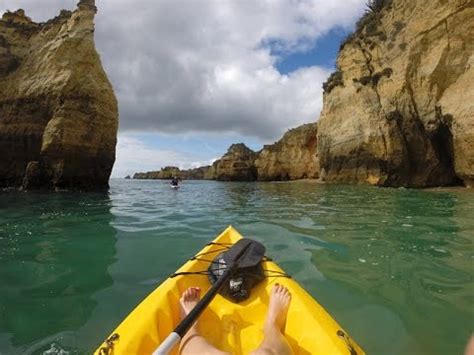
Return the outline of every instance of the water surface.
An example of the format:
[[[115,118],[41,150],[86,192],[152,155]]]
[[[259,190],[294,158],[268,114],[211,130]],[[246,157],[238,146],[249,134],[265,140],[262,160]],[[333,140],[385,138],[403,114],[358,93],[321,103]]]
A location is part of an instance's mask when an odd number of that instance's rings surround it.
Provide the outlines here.
[[[283,183],[242,183],[186,182],[179,191],[173,191],[164,181],[112,180],[109,194],[82,193],[0,192],[0,354],[79,354],[92,352],[107,334],[153,289],[188,258],[231,223],[246,236],[264,242],[270,255],[314,296],[369,354],[460,354],[474,326],[474,250],[474,191],[461,189],[437,190],[384,189],[357,186],[323,185],[307,182]]]

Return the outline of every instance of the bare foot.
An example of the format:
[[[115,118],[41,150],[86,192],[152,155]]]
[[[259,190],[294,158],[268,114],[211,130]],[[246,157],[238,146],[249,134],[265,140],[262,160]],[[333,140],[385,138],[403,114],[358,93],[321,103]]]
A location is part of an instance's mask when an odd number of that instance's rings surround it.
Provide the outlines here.
[[[197,321],[195,322],[181,340],[179,350],[179,354],[184,355],[206,354],[211,355],[231,355],[221,351],[209,343],[205,338],[200,335],[198,330]],[[184,291],[180,299],[180,306],[181,318],[184,319],[194,308],[199,302],[201,294],[201,289],[198,287],[190,287]]]
[[[201,289],[198,287],[190,287],[184,291],[180,300],[180,310],[181,318],[183,319],[187,316],[200,300]]]
[[[282,332],[284,328],[286,322],[286,318],[289,306],[291,299],[291,295],[287,288],[277,283],[273,287],[271,292],[269,306],[267,316],[265,323],[265,329],[271,329],[275,327]]]
[[[470,338],[466,347],[464,355],[474,355],[474,335],[471,335],[471,338]]]

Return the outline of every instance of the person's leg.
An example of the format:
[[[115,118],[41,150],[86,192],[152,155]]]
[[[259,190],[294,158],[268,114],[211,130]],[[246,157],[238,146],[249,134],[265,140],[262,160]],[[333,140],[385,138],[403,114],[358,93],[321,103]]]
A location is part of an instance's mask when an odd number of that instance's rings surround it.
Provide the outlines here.
[[[275,284],[271,292],[269,306],[264,327],[264,338],[259,348],[251,353],[253,355],[288,355],[292,354],[291,348],[283,334],[283,332],[286,322],[286,317],[291,299],[291,295],[286,287],[278,284]]]
[[[193,325],[182,339],[180,343],[179,353],[184,355],[188,354],[193,355],[199,354],[206,355],[227,355],[228,353],[219,350],[210,344],[198,333],[197,322]],[[200,298],[200,288],[195,287],[191,287],[184,292],[180,300],[180,304],[181,318],[183,319],[197,304]]]
[[[474,355],[474,333],[470,338],[466,347],[464,355]]]

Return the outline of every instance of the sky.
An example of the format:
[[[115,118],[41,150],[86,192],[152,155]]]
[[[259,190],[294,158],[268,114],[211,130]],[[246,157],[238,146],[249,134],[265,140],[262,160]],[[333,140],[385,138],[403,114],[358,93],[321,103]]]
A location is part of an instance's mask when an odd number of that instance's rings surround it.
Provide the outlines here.
[[[279,139],[285,131],[305,123],[317,121],[322,107],[322,84],[333,70],[340,42],[351,31],[364,10],[366,0],[96,0],[97,11],[95,36],[96,46],[119,103],[119,129],[116,161],[111,177],[123,177],[134,172],[156,170],[169,165],[187,168],[210,164],[225,153],[230,144],[242,142],[256,151]],[[60,9],[74,10],[78,0],[0,0],[0,12],[21,8],[36,22],[44,21],[57,15]]]

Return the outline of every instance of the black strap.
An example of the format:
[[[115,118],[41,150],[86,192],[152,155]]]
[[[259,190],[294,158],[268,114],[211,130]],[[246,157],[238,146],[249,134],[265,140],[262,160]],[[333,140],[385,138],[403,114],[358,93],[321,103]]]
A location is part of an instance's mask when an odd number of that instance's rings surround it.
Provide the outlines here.
[[[170,275],[169,278],[172,278],[183,275],[200,275],[207,276],[209,275],[211,271],[218,270],[218,269],[210,269],[198,271],[190,272],[177,272]],[[263,271],[269,273],[264,276],[266,277],[279,277],[292,278],[292,276],[286,273],[281,271],[264,269]]]

